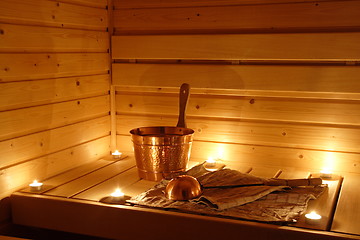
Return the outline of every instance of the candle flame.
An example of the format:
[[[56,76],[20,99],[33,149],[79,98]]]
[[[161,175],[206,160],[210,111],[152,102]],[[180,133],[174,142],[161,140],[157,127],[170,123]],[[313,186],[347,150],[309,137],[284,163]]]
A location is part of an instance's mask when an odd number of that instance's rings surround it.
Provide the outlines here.
[[[216,163],[216,159],[215,161],[212,157],[210,157],[205,161],[208,163],[213,163],[211,164]]]
[[[119,197],[124,196],[124,193],[118,188],[110,195],[113,197]]]

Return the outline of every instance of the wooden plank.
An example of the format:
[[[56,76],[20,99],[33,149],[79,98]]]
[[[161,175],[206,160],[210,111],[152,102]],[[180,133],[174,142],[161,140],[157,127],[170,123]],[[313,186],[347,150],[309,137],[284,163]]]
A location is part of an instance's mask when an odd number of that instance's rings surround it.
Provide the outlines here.
[[[127,196],[131,196],[128,191],[123,190],[125,189],[129,186],[140,180],[140,179],[137,172],[137,168],[133,166],[133,168],[128,169],[113,177],[87,190],[78,194],[75,195],[71,198],[79,199],[83,199],[87,200],[98,201],[107,196],[108,196],[118,188]]]
[[[50,130],[20,137],[0,142],[0,151],[2,158],[0,165],[0,169],[3,169],[11,165],[17,164],[27,160],[39,157],[69,148],[89,141],[109,135],[110,120],[109,116],[99,118]]]
[[[254,167],[252,167],[251,171],[248,173],[254,176],[265,178],[273,178],[278,171],[280,169],[274,168],[264,167],[256,166]]]
[[[64,126],[91,119],[107,116],[110,110],[109,101],[109,95],[96,97],[59,103],[45,105],[8,111],[0,112],[0,140],[5,140],[21,136]]]
[[[242,5],[265,4],[269,4],[290,3],[296,3],[313,2],[313,0],[173,0],[169,1],[155,0],[150,1],[142,0],[114,0],[114,4],[116,8],[142,8],[173,7],[181,7],[214,6],[225,6]],[[330,1],[328,0],[320,0],[316,2]],[[342,1],[348,1],[344,0]],[[332,1],[334,0],[329,0]]]
[[[93,97],[107,94],[109,90],[109,86],[110,80],[109,75],[96,75],[94,76],[87,76],[77,77],[61,78],[40,80],[3,83],[0,83],[0,111],[8,110],[12,109],[44,104],[54,103],[82,98]]]
[[[107,26],[107,13],[106,9],[102,9],[75,5],[72,4],[41,0],[37,1],[13,0],[2,0],[2,3],[0,7],[0,21],[4,23],[47,26],[67,28],[73,28],[105,31]]]
[[[198,34],[199,32],[210,33],[229,33],[251,31],[283,32],[296,31],[317,31],[325,29],[332,30],[359,28],[360,20],[358,16],[360,9],[360,1],[330,1],[326,2],[313,2],[270,4],[237,5],[219,6],[200,6],[166,7],[162,6],[158,8],[121,8],[114,11],[114,25],[116,34],[157,33],[193,33]]]
[[[41,190],[36,192],[36,194],[41,194],[49,190],[72,181],[84,175],[88,174],[113,163],[114,162],[102,159],[98,160],[83,164],[77,167],[72,168],[69,170],[62,172],[57,175],[53,177],[48,178],[44,180],[40,180],[43,184],[42,188]],[[30,193],[34,193],[28,186],[23,189],[20,190],[20,192]]]
[[[359,204],[360,198],[360,194],[358,190],[357,190],[360,183],[360,176],[353,174],[345,174],[343,182],[340,195],[336,209],[331,230],[332,231],[351,234],[360,235],[360,229],[359,225],[360,219],[360,215],[358,214],[360,211]]]
[[[123,191],[129,196],[137,196],[137,195],[142,193],[151,188],[157,183],[155,182],[142,179],[124,188]]]
[[[165,87],[179,87],[184,81],[189,82],[192,88],[211,88],[249,90],[294,91],[319,92],[342,92],[355,93],[360,91],[360,84],[356,78],[360,73],[360,68],[356,66],[301,66],[279,65],[243,65],[187,64],[144,64],[114,63],[112,67],[113,84],[124,86],[152,86],[160,87],[164,90]]]
[[[245,119],[262,120],[270,120],[288,122],[294,122],[326,124],[344,124],[357,126],[358,120],[358,100],[352,100],[312,99],[302,98],[280,97],[244,96],[198,95],[192,94],[189,102],[188,115],[194,117],[207,117],[237,119],[241,117]],[[164,115],[165,111],[169,117],[177,114],[177,108],[178,96],[175,94],[170,95],[145,93],[140,95],[136,94],[120,94],[116,95],[117,101],[117,110],[119,114],[140,115],[140,114],[149,115]],[[318,109],[324,109],[319,113],[316,119],[312,114]],[[339,119],[339,115],[343,116],[342,120]],[[335,109],[341,113],[336,113]]]
[[[84,234],[114,239],[167,239],[171,235],[173,240],[182,239],[186,236],[191,236],[191,239],[237,239],[241,236],[246,239],[291,239],[295,240],[306,239],[314,240],[331,239],[359,239],[359,237],[329,232],[300,229],[284,226],[279,226],[268,224],[237,220],[197,215],[152,209],[140,208],[129,206],[111,205],[94,202],[69,199],[37,195],[29,195],[18,193],[11,195],[13,218],[14,223],[24,225]],[[159,226],[167,226],[162,229],[162,234],[159,234]],[[179,226],[188,226],[185,228],[179,228]],[[139,231],[139,226],[142,226],[141,231]]]
[[[107,6],[107,0],[59,0],[51,0],[49,1],[61,2],[73,4],[85,6],[95,7],[100,8],[106,8]]]
[[[360,93],[329,92],[322,92],[294,91],[260,90],[238,89],[204,88],[191,88],[191,96],[197,95],[200,96],[212,96],[216,98],[241,97],[258,97],[263,98],[286,99],[294,99],[317,100],[360,100]],[[152,95],[163,94],[170,95],[179,94],[179,86],[175,87],[168,87],[140,86],[134,86],[128,85],[126,86],[115,86],[117,94],[137,95],[141,94],[146,95]]]
[[[4,24],[0,24],[0,28],[2,32],[0,40],[0,52],[52,52],[101,52],[105,53],[108,52],[109,46],[109,41],[108,33],[106,32],[83,30],[57,28],[30,26]]]
[[[207,117],[235,119],[249,119],[262,121],[267,120],[288,122],[330,124],[342,124],[358,126],[360,115],[360,108],[359,101],[349,101],[317,99],[283,98],[274,98],[251,96],[231,96],[197,95],[191,94],[186,114],[190,117]],[[118,94],[116,97],[116,106],[118,114],[142,114],[146,115],[153,114],[173,116],[178,115],[178,94],[164,95],[166,94],[148,94],[144,93],[139,95],[131,94]]]
[[[213,142],[194,141],[192,146],[191,159],[201,159],[205,160],[210,156],[218,156],[221,152],[223,161],[228,164],[233,163],[243,164],[247,166],[259,165],[265,167],[282,169],[285,168],[291,168],[302,171],[306,171],[319,172],[326,168],[330,168],[329,170],[336,172],[347,172],[360,173],[359,154],[327,151],[322,151],[303,149],[266,146],[256,145],[236,144]],[[118,148],[123,152],[129,153],[133,153],[133,148],[130,135],[117,135]]]
[[[71,197],[88,189],[108,179],[117,175],[122,172],[134,167],[135,163],[134,163],[133,159],[122,159],[124,160],[117,161],[113,163],[98,170],[83,176],[75,180],[48,191],[43,194],[55,196]]]
[[[339,193],[341,186],[342,179],[338,180],[332,181],[324,181],[323,179],[323,184],[327,184],[329,186],[321,196],[315,201],[310,201],[306,212],[307,213],[314,211],[323,217],[320,220],[319,224],[315,225],[307,224],[305,220],[305,214],[301,215],[298,222],[294,225],[298,227],[309,228],[314,229],[325,230],[329,231],[333,216],[333,212],[336,206],[337,201]]]
[[[7,54],[3,52],[0,56],[0,64],[2,71],[0,71],[0,82],[16,81],[20,80],[43,79],[60,77],[64,77],[99,74],[107,74],[109,69],[109,61],[107,53],[50,53],[46,54],[36,53],[32,54],[12,53]]]
[[[291,60],[331,61],[360,60],[360,47],[357,42],[360,37],[360,33],[353,32],[349,33],[300,33],[258,34],[194,35],[155,35],[133,36],[112,36],[112,57],[115,59],[171,59],[208,60]]]
[[[210,117],[195,117],[188,114],[187,119],[187,126],[195,130],[194,139],[200,141],[213,141],[227,143],[235,143],[256,145],[299,148],[321,150],[339,151],[359,153],[359,143],[357,139],[360,133],[359,126],[344,126],[340,124],[331,126],[323,125],[316,123],[304,124],[300,122],[287,122],[280,120],[269,120],[269,121],[257,119],[238,119]],[[177,116],[141,114],[142,115],[132,115],[120,113],[117,117],[117,134],[128,135],[130,130],[138,127],[149,126],[175,126],[177,121]],[[274,117],[275,113],[268,115]]]
[[[30,183],[35,179],[42,181],[42,180],[63,172],[67,170],[89,162],[94,161],[110,153],[109,144],[110,140],[108,136],[101,138],[75,146],[47,155],[37,158],[31,159],[30,161],[20,162],[10,167],[0,169],[0,186],[1,190],[0,198],[4,198],[20,188],[24,187]]]

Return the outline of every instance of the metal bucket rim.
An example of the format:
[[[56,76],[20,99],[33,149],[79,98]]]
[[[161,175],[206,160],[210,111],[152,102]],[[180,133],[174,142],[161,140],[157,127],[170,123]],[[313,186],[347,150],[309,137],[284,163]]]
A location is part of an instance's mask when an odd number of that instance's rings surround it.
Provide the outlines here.
[[[195,131],[193,129],[189,128],[178,127],[170,126],[150,126],[146,127],[140,127],[130,130],[130,134],[135,135],[133,136],[150,137],[158,137],[177,136],[185,136],[194,134]],[[149,130],[152,129],[163,129],[165,131],[161,131],[159,132],[164,132],[169,129],[175,130],[178,129],[183,129],[181,130],[180,130],[181,134],[167,134],[165,133],[160,135],[155,133],[151,134],[140,134],[141,130]]]

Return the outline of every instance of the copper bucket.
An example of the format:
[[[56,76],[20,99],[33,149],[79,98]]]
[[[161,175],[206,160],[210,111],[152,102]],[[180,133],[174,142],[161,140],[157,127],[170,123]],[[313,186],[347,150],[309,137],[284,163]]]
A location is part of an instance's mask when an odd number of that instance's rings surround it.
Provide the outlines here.
[[[139,177],[151,181],[158,181],[179,172],[186,170],[190,155],[194,129],[186,128],[185,117],[185,112],[190,88],[188,84],[183,84],[180,89],[179,119],[176,127],[165,126],[145,127],[135,128],[130,131],[132,138],[134,149],[134,153],[136,161]]]

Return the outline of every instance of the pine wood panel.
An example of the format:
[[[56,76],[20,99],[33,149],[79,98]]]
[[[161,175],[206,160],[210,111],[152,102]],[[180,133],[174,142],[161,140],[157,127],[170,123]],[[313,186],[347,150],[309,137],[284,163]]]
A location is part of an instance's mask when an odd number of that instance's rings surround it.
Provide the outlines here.
[[[110,108],[109,95],[102,96],[84,99],[72,101],[20,109],[9,111],[0,112],[0,140],[10,139],[24,135],[59,127],[99,117],[106,116],[109,114]]]
[[[113,163],[89,174],[82,176],[77,179],[45,192],[46,195],[58,196],[67,197],[71,197],[88,189],[96,185],[125,171],[133,167],[135,163],[134,163],[133,159],[124,159]]]
[[[67,170],[98,159],[109,153],[110,138],[108,136],[101,138],[78,145],[71,146],[70,148],[24,162],[20,162],[20,163],[7,168],[0,171],[0,187],[2,190],[0,194],[0,198],[6,197],[19,188],[24,187],[35,179],[40,180],[40,181],[51,176],[58,174]],[[66,172],[65,175],[70,179],[70,174]],[[77,174],[79,174],[79,170],[75,170]],[[52,185],[54,182],[50,182]]]
[[[360,175],[350,174],[346,174],[344,177],[343,183],[340,195],[335,213],[333,222],[331,230],[337,232],[343,232],[353,234],[360,235],[360,214],[358,214],[360,211],[359,201],[360,197],[360,192],[357,190],[360,183]]]
[[[221,156],[225,163],[238,164],[256,167],[265,167],[281,169],[295,169],[297,171],[317,173],[326,168],[335,172],[351,172],[360,173],[360,169],[359,154],[329,151],[324,151],[282,147],[227,143],[222,143],[216,142],[216,138],[212,142],[195,141],[193,142],[191,154],[191,159],[202,162],[211,157]],[[133,148],[130,135],[117,135],[118,149],[123,152],[133,153]]]
[[[263,121],[259,122],[255,121],[225,119],[207,118],[199,118],[187,116],[187,126],[195,130],[194,139],[201,141],[212,141],[228,143],[234,143],[269,146],[286,147],[312,149],[321,150],[350,152],[359,153],[359,143],[357,140],[360,133],[358,128],[345,128],[333,126],[305,125],[293,123],[269,122]],[[117,115],[117,133],[123,135],[129,134],[130,129],[145,126],[175,126],[177,122],[177,117],[140,115]]]
[[[2,158],[0,165],[2,170],[8,166],[12,165],[48,154],[63,150],[89,141],[109,135],[110,127],[110,120],[109,116],[99,118],[62,127],[29,135],[25,135],[20,137],[0,142],[0,151]]]
[[[346,101],[319,99],[283,98],[240,96],[226,96],[206,94],[203,95],[191,94],[187,110],[187,116],[194,116],[228,118],[225,120],[238,119],[271,120],[275,121],[292,122],[336,124],[346,124],[358,126],[360,115],[360,106],[358,101]],[[178,94],[140,94],[137,95],[120,94],[116,96],[116,103],[117,111],[122,114],[137,113],[147,114],[174,115],[178,115]]]
[[[0,56],[0,66],[2,70],[0,73],[0,82],[36,79],[43,79],[61,77],[75,76],[99,74],[107,74],[110,67],[109,64],[109,58],[107,53],[56,53],[58,54],[50,53],[46,54],[38,53],[29,54],[15,53],[2,53]]]
[[[84,30],[43,27],[5,24],[0,24],[0,28],[2,32],[0,39],[0,51],[3,52],[75,52],[107,52],[109,48],[108,33],[104,31],[104,32]]]
[[[77,28],[84,29],[101,30],[105,31],[107,26],[107,13],[106,9],[101,9],[97,8],[80,6],[71,4],[52,1],[39,0],[37,1],[15,0],[2,0],[0,7],[0,21],[8,23],[49,26],[68,28]]]
[[[191,81],[191,88],[209,88],[262,90],[291,91],[334,92],[350,92],[355,93],[360,91],[360,82],[356,79],[360,72],[360,67],[356,66],[300,66],[278,65],[237,65],[193,64],[138,64],[116,63],[112,65],[112,79],[114,85],[129,86],[158,86],[164,89],[164,87],[178,87],[184,82]]]
[[[343,29],[359,28],[360,22],[358,15],[360,8],[360,1],[330,1],[328,2],[315,2],[270,4],[238,5],[219,6],[189,7],[166,7],[162,6],[158,8],[136,8],[119,9],[114,11],[114,25],[116,34],[155,33],[197,33],[201,32],[220,33],[218,32],[227,33],[237,31],[292,31],[320,29]]]
[[[96,96],[108,94],[110,79],[109,75],[96,75],[94,76],[87,76],[63,78],[47,79],[30,81],[8,82],[0,83],[0,111],[18,108],[44,104],[54,103],[63,101]]]
[[[115,59],[183,59],[200,60],[202,59],[211,60],[305,60],[309,61],[360,60],[360,48],[358,41],[360,37],[360,33],[354,32],[349,33],[305,33],[259,34],[194,35],[155,35],[133,36],[112,36],[112,57]]]
[[[144,8],[167,7],[180,7],[213,6],[242,5],[265,4],[291,3],[296,3],[313,2],[313,0],[170,0],[166,1],[160,0],[154,0],[150,1],[144,0],[113,0],[116,8]],[[333,0],[320,0],[316,2],[329,1],[335,1]],[[347,1],[349,0],[342,0]]]
[[[107,6],[107,0],[51,0],[49,1],[61,2],[73,4],[76,4],[86,6],[102,8],[106,8]]]

